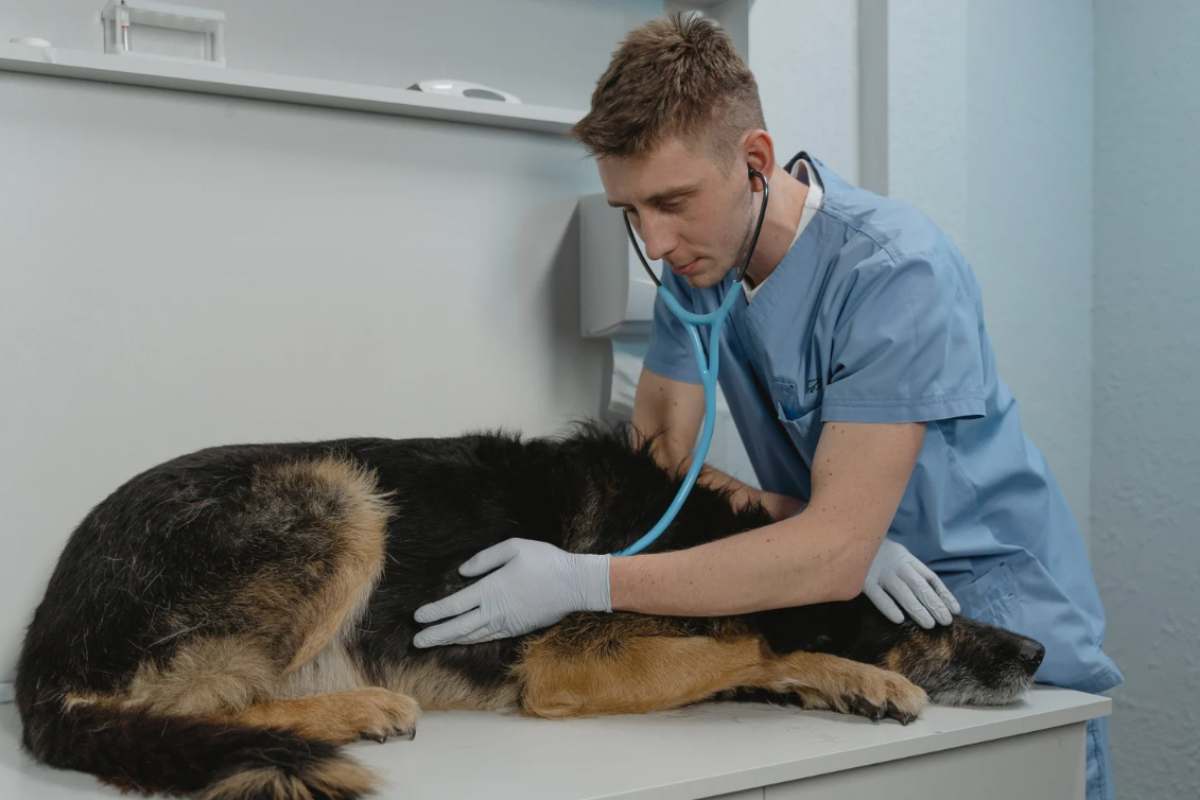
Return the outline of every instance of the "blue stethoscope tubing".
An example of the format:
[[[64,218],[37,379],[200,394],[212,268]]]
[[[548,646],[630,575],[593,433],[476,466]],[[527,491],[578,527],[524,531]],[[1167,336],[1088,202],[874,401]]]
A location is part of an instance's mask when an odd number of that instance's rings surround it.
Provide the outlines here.
[[[646,271],[657,286],[657,293],[671,313],[687,328],[699,370],[705,395],[705,414],[702,430],[694,446],[690,467],[672,502],[655,525],[631,545],[613,554],[617,556],[635,555],[657,540],[674,519],[693,488],[709,451],[716,419],[716,402],[721,332],[735,301],[743,292],[730,290],[716,311],[699,315],[684,308],[654,273],[638,245],[627,212],[624,217],[629,238]],[[760,180],[763,187],[763,200],[743,265],[735,274],[735,282],[742,282],[754,252],[764,219],[769,197],[769,187],[764,175],[749,167],[749,176]],[[699,330],[700,325],[709,325],[708,355],[706,360]]]

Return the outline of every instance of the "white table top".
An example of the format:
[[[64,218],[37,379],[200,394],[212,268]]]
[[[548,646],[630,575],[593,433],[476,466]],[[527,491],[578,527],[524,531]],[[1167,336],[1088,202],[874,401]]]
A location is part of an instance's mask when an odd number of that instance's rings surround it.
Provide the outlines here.
[[[918,721],[904,727],[893,721],[874,723],[857,717],[748,703],[711,703],[655,714],[552,721],[486,712],[429,712],[420,720],[416,740],[353,744],[348,750],[384,780],[377,797],[416,800],[477,797],[570,800],[609,798],[671,800],[703,797],[859,767],[1071,724],[1111,713],[1111,701],[1104,697],[1048,687],[1036,687],[1023,702],[1010,706],[987,708],[929,707]],[[19,747],[19,722],[14,705],[0,705],[0,797],[48,800],[114,800],[122,796],[85,774],[53,770],[37,765]]]

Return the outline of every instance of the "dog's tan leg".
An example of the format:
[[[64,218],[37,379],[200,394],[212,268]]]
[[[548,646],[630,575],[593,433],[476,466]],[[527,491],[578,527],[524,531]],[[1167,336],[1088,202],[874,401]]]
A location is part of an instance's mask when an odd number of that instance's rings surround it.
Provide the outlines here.
[[[382,742],[391,736],[414,737],[416,723],[420,710],[416,701],[409,696],[378,687],[370,687],[352,691],[323,694],[307,697],[271,700],[254,704],[235,715],[223,717],[223,721],[231,721],[250,726],[287,728],[309,738],[340,744],[366,738]]]
[[[821,653],[799,652],[775,657],[759,638],[751,635],[727,639],[699,636],[636,636],[614,642],[607,650],[581,653],[559,646],[552,633],[530,644],[516,670],[523,683],[522,710],[545,718],[643,712],[673,708],[704,700],[720,692],[740,688],[756,688],[795,695],[811,704],[874,717],[893,716],[904,722],[916,717],[926,702],[925,693],[902,676],[876,667]]]

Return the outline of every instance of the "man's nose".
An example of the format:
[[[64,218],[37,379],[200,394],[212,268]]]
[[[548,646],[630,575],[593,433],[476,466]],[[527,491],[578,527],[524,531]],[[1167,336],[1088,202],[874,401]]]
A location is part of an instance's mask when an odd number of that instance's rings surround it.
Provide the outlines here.
[[[664,258],[674,250],[676,245],[676,238],[668,225],[663,221],[651,217],[650,219],[643,218],[640,233],[645,246],[647,259],[651,261],[656,261]]]

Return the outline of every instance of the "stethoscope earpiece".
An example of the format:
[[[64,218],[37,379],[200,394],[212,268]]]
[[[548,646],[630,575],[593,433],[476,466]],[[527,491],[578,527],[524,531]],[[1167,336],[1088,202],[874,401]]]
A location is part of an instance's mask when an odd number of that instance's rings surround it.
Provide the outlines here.
[[[764,187],[764,191],[767,184],[765,176],[760,172],[752,167],[748,167],[748,174],[751,179],[757,177]]]

